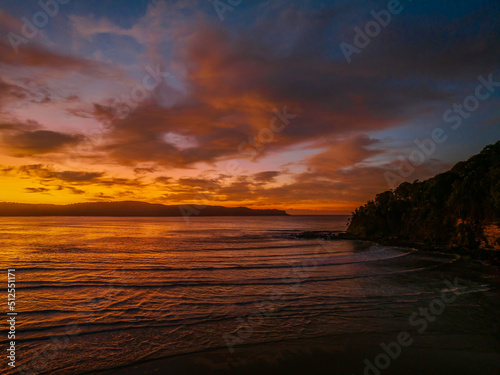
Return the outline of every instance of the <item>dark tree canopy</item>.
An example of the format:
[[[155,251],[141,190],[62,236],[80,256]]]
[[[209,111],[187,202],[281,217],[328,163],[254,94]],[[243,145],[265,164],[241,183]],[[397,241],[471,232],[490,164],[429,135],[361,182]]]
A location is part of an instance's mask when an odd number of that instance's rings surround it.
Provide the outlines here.
[[[375,199],[356,209],[350,221],[348,233],[360,236],[375,237],[395,237],[406,240],[477,248],[483,239],[483,226],[489,224],[498,224],[500,220],[500,141],[484,148],[481,153],[472,157],[466,161],[457,163],[451,170],[424,181],[416,181],[412,183],[403,183],[395,189],[378,194]]]

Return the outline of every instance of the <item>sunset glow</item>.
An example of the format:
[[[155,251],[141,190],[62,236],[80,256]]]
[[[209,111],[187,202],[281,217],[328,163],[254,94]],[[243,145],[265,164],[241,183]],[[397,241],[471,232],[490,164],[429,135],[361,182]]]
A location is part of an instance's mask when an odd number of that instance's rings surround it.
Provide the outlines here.
[[[426,5],[411,3],[384,31],[348,63],[339,45],[356,37],[353,28],[371,20],[372,3],[290,1],[286,11],[263,1],[244,3],[220,16],[208,1],[106,1],[96,7],[82,0],[61,4],[44,26],[30,30],[23,18],[33,22],[32,16],[41,10],[38,4],[6,3],[0,17],[0,167],[3,201],[62,204],[75,202],[135,200],[167,204],[205,204],[285,209],[292,213],[347,213],[389,186],[385,172],[397,173],[401,157],[407,160],[419,141],[430,139],[436,126],[446,130],[447,139],[399,182],[432,177],[482,149],[489,139],[499,139],[499,90],[480,103],[481,111],[465,118],[461,128],[453,131],[442,115],[475,91],[480,76],[498,81],[498,35],[491,31],[494,23],[474,26],[483,13],[495,18],[494,2],[463,4],[441,13],[440,4]],[[405,30],[412,28],[413,45],[429,46],[431,39],[433,47],[408,50]],[[428,15],[425,22],[413,15],[425,8]]]

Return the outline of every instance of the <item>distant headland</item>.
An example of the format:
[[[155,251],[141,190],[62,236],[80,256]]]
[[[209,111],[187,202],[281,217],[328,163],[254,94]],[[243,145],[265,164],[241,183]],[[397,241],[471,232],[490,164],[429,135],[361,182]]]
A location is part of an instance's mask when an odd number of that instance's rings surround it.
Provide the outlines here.
[[[204,206],[202,210],[197,210],[193,216],[190,206],[174,205],[152,204],[144,202],[132,201],[123,201],[121,202],[100,202],[78,203],[65,205],[43,204],[5,203],[0,203],[0,216],[94,216],[103,217],[107,216],[112,217],[178,217],[189,216],[193,217],[200,216],[285,216],[289,215],[285,211],[273,209],[254,209],[242,207]]]

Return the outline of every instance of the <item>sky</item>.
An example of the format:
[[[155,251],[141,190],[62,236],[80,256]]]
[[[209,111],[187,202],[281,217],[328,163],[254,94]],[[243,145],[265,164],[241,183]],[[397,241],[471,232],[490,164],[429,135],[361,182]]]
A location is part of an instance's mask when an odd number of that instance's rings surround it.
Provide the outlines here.
[[[305,1],[187,0],[181,1],[147,0],[49,0],[17,2],[2,0],[0,4],[0,202],[61,203],[134,200],[164,204],[240,206],[283,209],[292,214],[348,213],[377,194],[403,182],[426,179],[475,154],[500,139],[500,3],[496,0],[456,1],[359,1],[353,0]]]

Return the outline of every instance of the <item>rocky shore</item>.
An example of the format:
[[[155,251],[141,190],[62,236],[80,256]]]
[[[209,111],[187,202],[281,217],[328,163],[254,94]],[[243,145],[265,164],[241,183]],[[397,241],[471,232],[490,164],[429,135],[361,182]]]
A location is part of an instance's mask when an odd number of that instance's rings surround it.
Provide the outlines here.
[[[404,247],[411,248],[422,251],[437,252],[460,255],[462,258],[480,261],[488,265],[500,266],[500,251],[480,248],[469,248],[457,246],[444,246],[430,243],[410,241],[393,237],[359,236],[340,231],[307,231],[292,235],[293,239],[311,240],[318,239],[330,241],[350,240],[369,241],[383,245],[390,246]]]

